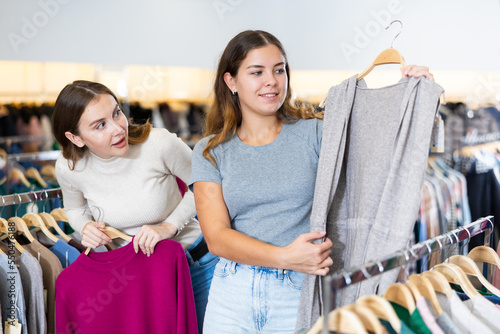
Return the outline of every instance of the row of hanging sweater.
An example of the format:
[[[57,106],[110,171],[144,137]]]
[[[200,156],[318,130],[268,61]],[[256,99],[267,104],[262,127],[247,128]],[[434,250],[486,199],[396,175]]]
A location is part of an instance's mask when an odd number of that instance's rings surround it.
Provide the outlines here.
[[[10,284],[1,284],[0,303],[2,320],[1,333],[2,326],[8,334],[7,326],[11,330],[20,326],[20,333],[55,333],[55,303],[56,279],[63,270],[73,263],[85,248],[80,244],[81,237],[60,219],[64,219],[63,209],[54,209],[51,214],[45,213],[38,214],[28,213],[20,217],[12,217],[0,224],[0,271],[1,280]],[[48,220],[55,222],[59,221],[58,225],[49,227],[54,233],[47,228],[42,231],[39,227],[29,231],[31,227],[42,224],[49,226]],[[16,231],[22,231],[22,234],[9,234],[9,227],[15,227]]]
[[[197,333],[197,325],[193,291],[190,284],[188,263],[181,245],[165,239],[157,245],[154,254],[149,258],[141,252],[136,255],[132,243],[117,249],[102,246],[90,252],[81,243],[81,236],[72,230],[62,209],[54,209],[49,213],[28,213],[20,217],[11,217],[0,224],[0,296],[1,320],[0,333],[46,334],[75,333]],[[10,225],[15,227],[16,233],[9,232]],[[43,198],[45,192],[40,192],[39,197]],[[118,311],[121,317],[115,317]]]
[[[495,267],[500,267],[500,257],[488,246],[478,246],[465,255],[450,255],[453,248],[458,247],[459,234],[465,234],[464,227],[427,241],[440,244],[438,252],[447,259],[441,264],[431,265],[432,269],[408,277],[397,283],[392,284],[378,295],[365,295],[348,304],[328,312],[327,320],[329,333],[388,333],[455,334],[496,333],[500,332],[500,286],[491,284],[483,274],[485,267],[491,264]],[[423,242],[379,260],[379,264],[373,262],[332,277],[333,286],[344,287],[366,280],[373,280],[373,276],[364,273],[369,271],[376,275],[385,275],[389,270],[409,264],[412,256],[418,258],[422,250],[428,249],[427,254],[434,252],[427,242]],[[490,218],[484,218],[465,227],[470,238],[471,231],[476,230],[474,234],[478,235],[485,223],[490,230],[493,225],[489,223]],[[325,322],[321,317],[307,334],[319,334]],[[345,281],[345,277],[352,277],[356,282]],[[378,272],[372,272],[370,267],[379,267]],[[364,274],[360,279],[355,278],[360,271]],[[326,296],[331,296],[331,291],[327,291]],[[342,281],[346,282],[339,286]]]

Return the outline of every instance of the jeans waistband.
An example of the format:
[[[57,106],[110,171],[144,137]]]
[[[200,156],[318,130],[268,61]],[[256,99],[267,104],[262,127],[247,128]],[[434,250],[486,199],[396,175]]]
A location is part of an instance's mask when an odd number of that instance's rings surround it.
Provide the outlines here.
[[[261,271],[277,275],[275,276],[281,279],[285,273],[286,274],[289,270],[291,272],[292,270],[273,268],[261,266],[257,266],[238,263],[224,258],[220,258],[218,262],[222,265],[228,266],[230,271],[231,270],[236,271],[237,266],[238,267],[245,268],[256,271]]]

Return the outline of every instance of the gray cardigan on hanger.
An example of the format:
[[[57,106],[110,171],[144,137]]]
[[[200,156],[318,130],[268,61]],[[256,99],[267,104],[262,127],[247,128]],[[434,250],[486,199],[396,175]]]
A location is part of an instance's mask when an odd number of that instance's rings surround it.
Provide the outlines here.
[[[311,231],[327,231],[327,237],[333,241],[331,273],[361,265],[393,253],[407,246],[418,214],[421,188],[425,173],[434,118],[439,102],[439,97],[443,90],[438,84],[425,78],[404,77],[397,84],[377,89],[368,89],[363,79],[358,82],[356,75],[329,90],[324,118],[322,144],[319,160],[311,218]],[[303,285],[296,329],[310,328],[320,316],[322,301],[320,278],[313,275],[306,275]],[[392,271],[338,291],[337,306],[351,304],[359,297],[366,294],[383,293],[390,284],[396,281],[398,271]]]

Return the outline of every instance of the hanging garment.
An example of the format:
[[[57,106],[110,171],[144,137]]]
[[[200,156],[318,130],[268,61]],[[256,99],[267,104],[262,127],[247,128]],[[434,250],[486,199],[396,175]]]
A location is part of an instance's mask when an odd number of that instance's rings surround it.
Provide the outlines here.
[[[17,235],[16,238],[23,248],[38,260],[42,268],[44,293],[46,293],[47,317],[47,333],[52,334],[56,332],[55,323],[55,289],[56,279],[62,270],[62,266],[56,255],[55,255],[36,240],[34,240],[30,243],[24,235]]]
[[[463,302],[476,317],[486,324],[491,328],[493,328],[496,333],[500,333],[500,310],[495,307],[493,303],[487,300],[484,296],[479,295],[471,299],[467,300]]]
[[[496,121],[485,109],[473,110],[463,103],[458,103],[450,106],[451,112],[447,114],[445,121],[444,119],[445,147],[444,156],[447,161],[452,161],[451,157],[454,151],[461,148],[463,144],[463,140],[466,135],[471,134],[482,135],[497,132],[498,128]]]
[[[55,254],[61,263],[63,269],[67,267],[76,260],[81,253],[74,247],[67,243],[62,240],[55,242],[49,238],[41,231],[37,231],[36,233],[32,233],[36,240],[38,240],[41,244],[47,248],[54,254]]]
[[[460,330],[456,324],[452,321],[450,317],[447,313],[443,312],[439,316],[438,315],[436,320],[438,324],[445,334],[466,334]]]
[[[443,310],[452,320],[463,333],[474,334],[474,333],[489,334],[495,333],[494,331],[474,315],[472,313],[467,306],[463,304],[463,303],[455,292],[452,293],[450,297],[438,292],[436,292],[437,299]]]
[[[393,307],[400,320],[404,323],[410,328],[412,332],[419,334],[431,334],[431,331],[427,327],[424,321],[421,316],[419,311],[417,308],[411,313],[405,308],[391,301],[390,302],[391,306]]]
[[[356,83],[356,75],[329,90],[323,126],[323,135],[311,217],[311,231],[327,231],[327,235],[333,242],[332,255],[333,261],[332,272],[369,262],[373,258],[380,258],[406,246],[418,214],[420,194],[428,157],[432,127],[438,104],[439,97],[443,90],[439,85],[425,78],[404,77],[395,85],[377,89],[367,89],[363,79]],[[321,298],[319,278],[309,274],[304,281],[297,325],[297,329],[311,327],[320,314]],[[350,304],[361,295],[375,293],[378,283],[382,292],[396,280],[397,272],[384,275],[341,290],[339,296],[340,305]]]
[[[47,324],[45,308],[43,282],[43,275],[41,267],[38,261],[27,251],[20,253],[15,248],[10,252],[14,251],[15,262],[18,267],[21,278],[26,307],[27,328],[28,334],[47,334]],[[0,241],[0,249],[5,253],[9,252],[9,247]]]
[[[23,290],[19,271],[14,263],[11,262],[6,254],[2,253],[0,256],[0,296],[2,307],[2,318],[4,322],[1,326],[8,334],[7,326],[11,326],[9,321],[17,321],[17,324],[21,324],[21,330],[23,334],[28,334],[26,319],[26,308]]]
[[[466,175],[467,183],[467,189],[469,196],[469,201],[472,220],[485,216],[492,215],[495,217],[500,217],[500,183],[495,175],[495,171],[493,167],[488,169],[478,159],[473,159],[472,165]],[[493,244],[496,245],[500,242],[500,221],[497,219],[493,220],[495,226],[493,232],[494,237]],[[470,239],[469,250],[477,246],[484,244],[484,234],[481,234]]]
[[[148,257],[141,252],[136,254],[132,243],[118,249],[103,253],[81,254],[78,259],[61,273],[57,280],[56,286],[57,334],[80,332],[97,334],[119,333],[123,334],[150,333],[176,333],[181,334],[198,333],[194,300],[188,265],[184,250],[179,243],[171,240],[163,240],[156,245],[154,254]]]
[[[431,332],[433,334],[444,334],[443,330],[440,327],[426,302],[425,297],[421,296],[416,301],[416,307],[424,322],[427,327]]]

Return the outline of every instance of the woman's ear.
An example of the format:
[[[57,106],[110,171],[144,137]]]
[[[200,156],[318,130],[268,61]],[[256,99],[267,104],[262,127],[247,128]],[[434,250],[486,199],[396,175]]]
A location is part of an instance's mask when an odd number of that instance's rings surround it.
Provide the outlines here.
[[[85,144],[83,140],[82,140],[80,136],[75,135],[68,131],[66,131],[65,134],[66,138],[72,142],[76,146],[81,148],[85,146]]]
[[[224,75],[224,80],[229,89],[233,94],[234,95],[237,91],[236,92],[235,82],[235,78],[228,72],[227,71]]]

